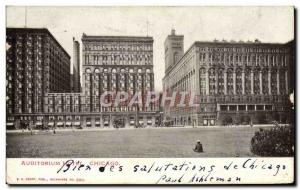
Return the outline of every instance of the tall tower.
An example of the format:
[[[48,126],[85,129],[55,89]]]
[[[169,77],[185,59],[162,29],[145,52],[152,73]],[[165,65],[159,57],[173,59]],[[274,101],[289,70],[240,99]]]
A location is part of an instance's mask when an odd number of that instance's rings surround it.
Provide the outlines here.
[[[79,42],[74,39],[76,38],[73,38],[73,88],[73,92],[81,92],[80,74],[80,47]]]
[[[171,30],[171,35],[168,35],[166,39],[164,44],[165,50],[165,73],[169,70],[172,65],[173,65],[183,56],[184,52],[184,36],[182,35],[176,35],[174,29]]]

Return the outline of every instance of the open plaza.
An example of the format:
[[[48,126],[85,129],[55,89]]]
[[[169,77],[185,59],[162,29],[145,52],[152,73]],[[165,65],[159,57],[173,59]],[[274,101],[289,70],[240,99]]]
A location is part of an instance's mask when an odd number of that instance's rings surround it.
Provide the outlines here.
[[[7,158],[19,157],[54,158],[66,158],[70,157],[91,158],[140,158],[155,157],[159,158],[170,157],[240,157],[256,156],[250,152],[251,139],[259,128],[270,128],[270,126],[237,126],[217,127],[180,127],[158,128],[129,129],[124,128],[120,129],[111,129],[57,130],[54,134],[52,130],[48,131],[40,131],[28,132],[30,131],[7,132]],[[199,153],[192,150],[199,139],[203,145],[204,153]]]

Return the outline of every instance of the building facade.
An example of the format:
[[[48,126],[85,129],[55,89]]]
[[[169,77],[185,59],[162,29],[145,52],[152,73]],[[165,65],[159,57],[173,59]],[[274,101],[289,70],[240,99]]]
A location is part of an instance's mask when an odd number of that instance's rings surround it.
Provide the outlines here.
[[[84,80],[82,92],[71,92],[73,90],[66,88],[70,91],[58,91],[49,87],[56,84],[51,80],[41,96],[41,107],[39,112],[22,112],[12,114],[8,111],[7,124],[13,128],[40,128],[67,127],[113,127],[116,121],[121,121],[124,127],[147,126],[153,126],[157,124],[159,114],[158,107],[153,104],[146,106],[143,97],[141,105],[130,106],[125,104],[106,106],[101,105],[101,95],[106,92],[125,92],[131,94],[140,93],[142,97],[149,91],[154,91],[153,56],[153,37],[133,37],[121,36],[117,37],[111,36],[88,36],[84,34],[82,38],[83,82]],[[74,57],[73,61],[74,65],[73,75],[77,75],[78,80],[81,80],[77,71],[81,70],[79,65],[79,43],[74,40]],[[45,66],[50,65],[58,64],[54,58],[49,58],[47,64],[41,64],[40,70],[45,70]],[[70,76],[70,69],[69,72],[64,74],[59,72],[60,76],[54,75],[60,79],[65,76]],[[113,97],[106,97],[108,103],[114,101]],[[76,88],[76,80],[72,80],[74,91]],[[40,85],[39,81],[43,80],[36,80],[36,85]],[[14,57],[13,53],[7,55]],[[29,77],[23,73],[23,77]],[[10,56],[7,57],[9,63]],[[26,51],[24,48],[20,51]],[[47,73],[53,73],[48,70]],[[7,87],[9,90],[9,82]]]
[[[81,126],[82,122],[82,116],[84,113],[85,102],[85,98],[83,94],[81,93],[77,93],[71,92],[73,93],[47,93],[44,99],[45,103],[44,126],[53,127],[53,126],[58,127],[77,127]]]
[[[147,37],[113,36],[88,36],[83,33],[82,40],[83,86],[83,91],[86,103],[85,112],[90,114],[85,123],[97,123],[96,120],[100,121],[101,125],[112,125],[115,120],[120,119],[124,121],[126,126],[133,126],[137,123],[143,125],[154,126],[156,121],[156,113],[157,109],[154,105],[148,106],[132,106],[124,105],[114,106],[114,104],[108,107],[101,105],[100,96],[106,92],[125,92],[133,95],[140,92],[143,98],[148,91],[154,91],[153,57],[153,37]],[[113,98],[108,98],[108,103],[113,102]]]
[[[165,107],[165,118],[172,121],[176,125],[216,125],[262,123],[270,123],[275,120],[285,124],[291,121],[291,105],[289,99],[289,95],[294,89],[293,83],[294,78],[292,68],[294,68],[294,51],[293,42],[284,44],[268,43],[262,43],[257,40],[254,42],[236,42],[232,41],[196,42],[183,54],[183,41],[183,37],[177,38],[174,31],[167,38],[165,43],[166,69],[166,73],[163,82],[164,91],[186,91],[195,93],[198,105],[189,109],[177,107]],[[179,59],[176,55],[184,54]],[[173,60],[166,57],[173,57]],[[177,53],[180,48],[181,52]]]
[[[44,113],[44,95],[50,92],[70,92],[70,57],[67,53],[47,29],[19,28],[7,28],[6,33],[6,105],[8,125],[12,125],[15,119],[19,121],[23,113],[31,117],[35,117],[34,115]]]

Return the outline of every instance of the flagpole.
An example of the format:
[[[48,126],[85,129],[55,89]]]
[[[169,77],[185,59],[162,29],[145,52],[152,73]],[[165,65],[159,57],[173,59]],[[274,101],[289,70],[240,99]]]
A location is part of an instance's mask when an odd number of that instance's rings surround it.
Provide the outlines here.
[[[27,28],[27,6],[25,6],[25,28]]]

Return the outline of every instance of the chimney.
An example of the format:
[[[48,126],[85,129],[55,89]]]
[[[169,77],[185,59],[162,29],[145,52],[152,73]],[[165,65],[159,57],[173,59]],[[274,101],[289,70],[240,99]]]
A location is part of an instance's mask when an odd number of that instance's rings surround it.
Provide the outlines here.
[[[171,31],[171,35],[175,35],[175,29],[172,29]]]

